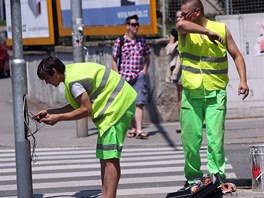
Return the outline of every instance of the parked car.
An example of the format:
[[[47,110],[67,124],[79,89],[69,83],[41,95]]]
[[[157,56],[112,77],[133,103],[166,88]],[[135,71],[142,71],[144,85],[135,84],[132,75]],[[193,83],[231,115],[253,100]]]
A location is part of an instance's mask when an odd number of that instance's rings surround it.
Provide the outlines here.
[[[0,77],[9,77],[10,75],[10,60],[8,52],[8,48],[5,43],[5,39],[4,38],[0,36]]]

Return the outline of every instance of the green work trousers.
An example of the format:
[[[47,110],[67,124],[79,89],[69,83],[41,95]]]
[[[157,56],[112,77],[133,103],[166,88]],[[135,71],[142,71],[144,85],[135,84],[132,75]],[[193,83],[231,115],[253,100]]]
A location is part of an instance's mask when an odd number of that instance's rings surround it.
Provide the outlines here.
[[[203,138],[203,124],[205,120],[206,126],[207,150],[207,165],[208,173],[211,174],[219,173],[223,179],[225,176],[225,165],[224,142],[224,131],[226,111],[226,90],[221,90],[213,91],[201,90],[197,91],[193,90],[183,89],[182,96],[182,100],[180,116],[181,132],[181,137],[184,150],[185,161],[184,168],[184,174],[189,183],[193,183],[197,179],[203,177],[203,172],[201,169],[201,164],[200,151]]]

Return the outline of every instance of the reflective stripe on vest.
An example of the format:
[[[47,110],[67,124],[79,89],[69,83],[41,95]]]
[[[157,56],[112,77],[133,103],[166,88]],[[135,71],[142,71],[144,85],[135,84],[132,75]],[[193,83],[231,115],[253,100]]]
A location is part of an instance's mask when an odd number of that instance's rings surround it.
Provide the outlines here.
[[[207,74],[226,74],[228,73],[228,69],[218,70],[204,69],[200,69],[194,68],[189,66],[181,65],[182,70],[183,70],[193,73],[198,74],[202,73]]]
[[[101,136],[122,117],[127,110],[135,100],[137,95],[135,90],[116,72],[102,65],[96,63],[88,62],[86,63],[78,63],[70,64],[66,66],[64,89],[65,97],[71,106],[75,109],[79,108],[80,104],[76,100],[72,92],[72,87],[74,83],[79,83],[87,93],[91,102],[91,111],[89,115],[98,129]]]
[[[82,85],[90,97],[91,102],[93,103],[93,102],[98,96],[101,92],[105,86],[108,80],[110,75],[111,69],[107,68],[106,69],[101,82],[97,90],[92,94],[89,93],[91,93],[93,89],[92,82],[88,82],[87,84],[87,79],[82,79],[84,80],[77,81],[78,83]],[[69,86],[72,87],[73,84],[77,82],[75,82],[71,82]]]
[[[187,89],[196,89],[203,85],[206,90],[210,91],[214,90],[225,89],[228,82],[228,65],[227,50],[225,44],[226,32],[226,28],[224,23],[216,22],[208,20],[206,28],[210,30],[218,33],[224,40],[224,44],[218,43],[217,45],[211,42],[207,36],[200,36],[200,34],[188,33],[185,37],[179,36],[179,44],[180,56],[182,72],[182,86]],[[185,40],[183,45],[183,39]]]
[[[125,80],[121,78],[120,79],[118,83],[108,100],[106,104],[97,117],[92,119],[94,123],[95,122],[96,122],[103,117],[105,112],[117,95],[121,90],[122,89],[125,82]],[[98,88],[90,97],[91,102],[92,102],[97,98],[100,93],[104,88],[107,82],[110,75],[111,69],[107,68],[106,68],[101,82],[99,87]],[[89,95],[93,89],[92,82],[88,82],[87,84],[87,79],[84,79],[79,81],[73,82],[70,83],[70,87],[76,82],[81,84]]]
[[[227,61],[227,56],[223,57],[217,58],[202,56],[198,56],[185,52],[184,52],[180,54],[180,58],[186,58],[191,59],[195,61],[210,62],[215,63],[219,63]]]
[[[104,113],[108,107],[109,105],[110,107],[110,105],[115,98],[122,88],[125,82],[126,81],[121,78],[118,84],[115,89],[112,93],[103,109],[102,110],[99,114],[97,118],[91,119],[95,122],[97,122],[99,119],[103,117]]]
[[[95,92],[96,93],[93,93],[90,97],[92,103],[98,96],[101,92],[105,86],[108,80],[110,75],[111,69],[107,68],[106,69],[104,75],[99,87]]]

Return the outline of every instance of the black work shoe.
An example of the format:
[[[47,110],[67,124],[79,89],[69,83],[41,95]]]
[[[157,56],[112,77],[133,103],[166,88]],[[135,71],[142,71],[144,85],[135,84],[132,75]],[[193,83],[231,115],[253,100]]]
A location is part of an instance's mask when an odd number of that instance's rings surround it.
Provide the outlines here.
[[[215,173],[217,174],[213,174],[213,178],[212,179],[213,183],[215,183],[215,181],[220,181],[218,182],[223,183],[223,179],[219,173]]]
[[[185,181],[185,182],[184,186],[180,189],[178,190],[180,191],[184,191],[190,188],[192,186],[187,182],[189,181]]]

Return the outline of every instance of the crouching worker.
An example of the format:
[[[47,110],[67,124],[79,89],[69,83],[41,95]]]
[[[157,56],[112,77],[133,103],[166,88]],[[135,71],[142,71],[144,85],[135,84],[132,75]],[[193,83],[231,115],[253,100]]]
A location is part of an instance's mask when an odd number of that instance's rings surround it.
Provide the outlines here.
[[[133,88],[114,71],[100,64],[88,62],[84,63],[76,63],[65,66],[60,59],[53,57],[47,57],[42,60],[38,66],[37,73],[38,77],[43,80],[48,84],[58,87],[60,83],[64,83],[65,98],[69,104],[63,107],[53,109],[43,110],[34,115],[33,118],[48,125],[54,125],[58,122],[63,121],[83,119],[89,115],[99,130],[98,135],[96,153],[96,157],[100,159],[103,198],[112,198],[116,197],[117,186],[120,178],[120,163],[119,161],[126,133],[135,112],[135,105],[136,93]]]

